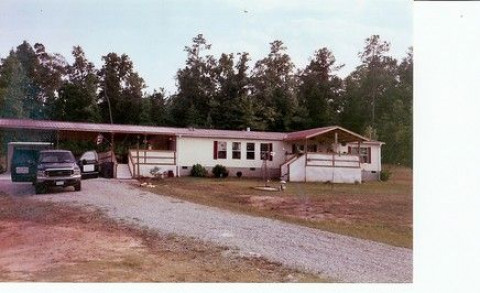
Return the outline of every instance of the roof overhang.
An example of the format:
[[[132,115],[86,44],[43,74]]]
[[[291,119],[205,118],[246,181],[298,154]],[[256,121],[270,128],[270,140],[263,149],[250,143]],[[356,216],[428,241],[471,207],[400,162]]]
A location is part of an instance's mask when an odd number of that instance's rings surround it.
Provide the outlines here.
[[[316,139],[321,141],[330,142],[346,143],[353,142],[371,142],[371,140],[354,132],[348,130],[342,127],[338,126],[331,126],[327,127],[312,129],[289,133],[285,137],[284,141],[302,141],[312,139]]]
[[[20,119],[0,119],[0,129],[10,129],[14,130],[19,129],[45,131],[83,132],[96,133],[130,134],[145,135],[155,135],[183,137],[204,138],[233,139],[248,139],[259,140],[282,141],[286,133],[276,132],[250,131],[230,130],[203,129],[150,126],[115,124],[92,123],[42,120]]]

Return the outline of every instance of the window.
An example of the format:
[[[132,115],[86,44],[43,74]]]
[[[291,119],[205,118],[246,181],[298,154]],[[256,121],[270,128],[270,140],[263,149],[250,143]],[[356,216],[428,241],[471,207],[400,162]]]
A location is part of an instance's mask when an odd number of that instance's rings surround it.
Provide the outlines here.
[[[227,157],[227,143],[223,141],[214,141],[214,159],[226,159]]]
[[[255,158],[255,143],[247,143],[246,146],[246,156],[247,160],[254,160]]]
[[[261,143],[260,147],[261,157],[262,160],[267,160],[272,161],[273,159],[272,150],[273,152],[273,144],[271,143]]]
[[[360,154],[358,147],[349,147],[349,153],[355,155],[359,155],[360,157],[360,163],[366,163],[370,164],[371,162],[371,148],[369,147],[360,147]]]
[[[233,142],[232,145],[232,159],[241,159],[241,143],[239,142]]]

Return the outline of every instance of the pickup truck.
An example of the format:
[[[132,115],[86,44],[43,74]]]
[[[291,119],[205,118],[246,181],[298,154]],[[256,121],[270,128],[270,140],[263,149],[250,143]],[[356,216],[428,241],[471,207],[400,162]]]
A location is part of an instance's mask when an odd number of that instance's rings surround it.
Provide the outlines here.
[[[35,192],[38,194],[46,192],[47,188],[51,186],[59,186],[64,187],[73,186],[76,192],[81,190],[81,171],[75,160],[75,158],[71,152],[67,150],[45,150],[39,152],[35,177],[33,181],[35,188]]]

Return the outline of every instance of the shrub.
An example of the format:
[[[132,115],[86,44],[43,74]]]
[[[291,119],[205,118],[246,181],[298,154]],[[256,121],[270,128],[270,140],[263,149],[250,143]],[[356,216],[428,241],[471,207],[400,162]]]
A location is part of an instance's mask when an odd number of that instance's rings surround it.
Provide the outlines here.
[[[243,173],[240,171],[239,170],[236,174],[237,177],[240,178],[242,177]]]
[[[208,173],[208,171],[200,164],[196,164],[194,165],[193,165],[191,170],[190,175],[194,177],[206,177]]]
[[[386,170],[382,170],[380,173],[380,180],[383,181],[387,181],[389,180],[391,175],[391,171]]]
[[[229,173],[225,166],[221,165],[216,165],[212,170],[212,172],[216,178],[223,178],[228,177]]]
[[[6,171],[4,167],[2,167],[4,166],[0,164],[0,174],[4,173]]]

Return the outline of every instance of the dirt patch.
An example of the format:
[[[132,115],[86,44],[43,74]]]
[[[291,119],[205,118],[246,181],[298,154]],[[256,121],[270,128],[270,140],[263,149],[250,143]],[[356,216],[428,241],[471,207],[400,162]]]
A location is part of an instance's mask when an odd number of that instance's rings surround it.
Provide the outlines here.
[[[39,202],[31,198],[13,198],[0,195],[0,281],[95,282],[320,282],[326,280],[317,276],[291,270],[253,255],[243,255],[235,251],[186,238],[169,235],[161,235],[148,230],[116,222],[105,217],[98,210],[74,208],[66,205]]]
[[[0,258],[0,267],[9,272],[11,278],[16,279],[28,278],[29,275],[54,268],[60,264],[65,265],[72,265],[79,262],[85,262],[98,261],[103,259],[120,260],[125,253],[146,253],[145,248],[139,240],[111,231],[89,231],[78,227],[48,226],[32,222],[22,222],[0,221],[0,234],[4,241],[0,242],[0,248],[2,252]]]

